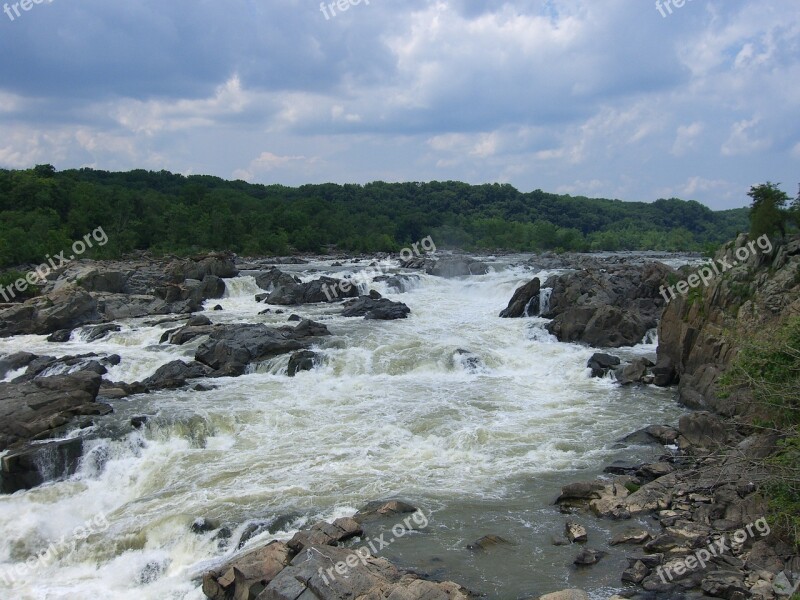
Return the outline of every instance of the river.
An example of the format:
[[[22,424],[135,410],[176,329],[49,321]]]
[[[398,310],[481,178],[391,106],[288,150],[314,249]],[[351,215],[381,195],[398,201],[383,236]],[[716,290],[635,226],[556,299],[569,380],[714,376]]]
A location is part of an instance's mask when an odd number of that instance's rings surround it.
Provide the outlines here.
[[[577,549],[552,545],[552,537],[563,531],[565,517],[552,504],[562,484],[595,477],[612,460],[646,451],[614,447],[617,439],[651,423],[674,423],[680,413],[672,391],[650,387],[620,388],[609,379],[591,379],[585,363],[595,350],[580,345],[559,343],[543,329],[544,319],[498,319],[516,288],[538,273],[496,261],[490,274],[455,280],[423,275],[405,293],[391,293],[382,282],[370,287],[412,308],[410,319],[389,322],[344,319],[334,305],[296,307],[283,314],[257,314],[266,307],[253,301],[260,291],[251,275],[229,280],[225,299],[208,302],[206,315],[216,322],[284,323],[291,311],[326,324],[334,335],[319,346],[325,363],[292,379],[285,375],[288,356],[268,361],[242,377],[203,381],[210,391],[169,391],[114,401],[115,414],[100,419],[91,432],[80,471],[69,479],[0,498],[0,573],[16,572],[14,586],[0,579],[1,598],[46,600],[95,598],[127,600],[204,599],[197,577],[235,551],[235,542],[248,525],[261,524],[265,530],[247,543],[249,547],[273,538],[284,539],[316,520],[349,515],[371,500],[401,498],[421,508],[428,517],[428,528],[398,539],[380,554],[398,563],[463,584],[494,599],[515,599],[575,586],[592,591],[592,598],[606,598],[620,587],[618,565],[610,563],[581,571],[570,566]],[[0,355],[20,351],[59,356],[90,352],[117,354],[123,359],[106,377],[116,381],[139,381],[175,358],[192,359],[196,343],[180,347],[158,343],[168,324],[147,325],[153,318],[122,322],[122,331],[88,344],[77,335],[64,344],[47,343],[43,336],[20,336],[0,341]],[[25,567],[24,562],[87,522],[97,525],[88,537],[57,553],[52,561]],[[368,263],[332,268],[329,262],[291,267],[306,281],[324,273],[342,275]],[[486,534],[500,535],[513,543],[482,554],[466,550],[465,545]],[[233,531],[229,545],[215,532],[193,533],[190,526],[198,517],[216,521]],[[602,547],[618,524],[585,519],[591,541]],[[654,356],[655,344],[649,343],[614,352],[621,357]],[[137,431],[126,424],[138,415],[149,415],[147,427]],[[478,356],[458,355],[459,348]]]

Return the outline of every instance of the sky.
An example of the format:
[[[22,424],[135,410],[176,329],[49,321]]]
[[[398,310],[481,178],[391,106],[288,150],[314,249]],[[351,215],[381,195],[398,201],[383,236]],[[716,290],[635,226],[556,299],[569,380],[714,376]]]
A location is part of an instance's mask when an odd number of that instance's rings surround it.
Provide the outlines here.
[[[323,3],[311,0],[0,0],[0,168],[25,168],[48,162],[61,169],[87,167],[109,170],[149,169],[289,185],[330,182],[461,180],[471,183],[510,183],[518,189],[642,201],[673,197],[697,200],[717,210],[747,205],[749,186],[773,180],[794,198],[800,181],[800,2],[796,0],[684,0],[625,0],[336,0]]]

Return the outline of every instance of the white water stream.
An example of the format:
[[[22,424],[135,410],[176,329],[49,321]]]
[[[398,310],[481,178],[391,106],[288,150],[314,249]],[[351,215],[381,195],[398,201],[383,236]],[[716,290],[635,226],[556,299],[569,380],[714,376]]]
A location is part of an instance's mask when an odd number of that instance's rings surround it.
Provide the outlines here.
[[[280,357],[239,378],[206,381],[212,391],[163,392],[114,402],[115,414],[105,420],[110,431],[139,414],[152,417],[146,429],[90,442],[80,471],[74,477],[0,499],[0,575],[13,572],[14,586],[0,578],[0,598],[45,600],[95,598],[122,600],[204,599],[196,577],[234,550],[208,534],[190,532],[191,522],[203,516],[233,528],[233,542],[248,523],[291,516],[275,535],[266,532],[250,543],[286,537],[308,521],[351,514],[368,501],[400,496],[430,513],[429,535],[410,536],[388,550],[387,557],[463,582],[495,599],[549,592],[572,583],[563,551],[550,546],[550,535],[564,528],[551,504],[560,484],[590,477],[618,455],[613,441],[652,422],[672,422],[679,413],[669,390],[619,388],[609,379],[591,379],[585,366],[593,349],[556,342],[542,327],[544,319],[498,319],[515,289],[536,274],[520,268],[464,279],[448,280],[424,275],[408,293],[392,294],[380,282],[372,286],[390,299],[403,301],[413,310],[408,320],[387,322],[340,318],[338,306],[293,307],[282,314],[257,315],[266,307],[253,301],[259,290],[251,276],[228,281],[228,294],[218,302],[225,310],[205,312],[213,321],[283,323],[292,312],[324,322],[335,336],[322,341],[323,366],[290,379],[284,374],[288,357]],[[122,323],[123,330],[91,344],[76,335],[66,344],[48,344],[41,335],[0,340],[0,355],[23,350],[40,354],[118,353],[123,359],[106,377],[118,381],[141,380],[176,357],[191,360],[196,343],[181,347],[158,344],[164,330],[178,325],[145,326],[147,319]],[[94,528],[91,536],[58,553],[52,562],[25,567],[24,562],[88,521]],[[514,550],[478,559],[463,546],[488,532],[514,539]],[[469,350],[483,361],[477,369],[455,354],[458,349]],[[654,353],[654,344],[616,352],[623,357]],[[319,275],[297,270],[305,280]]]

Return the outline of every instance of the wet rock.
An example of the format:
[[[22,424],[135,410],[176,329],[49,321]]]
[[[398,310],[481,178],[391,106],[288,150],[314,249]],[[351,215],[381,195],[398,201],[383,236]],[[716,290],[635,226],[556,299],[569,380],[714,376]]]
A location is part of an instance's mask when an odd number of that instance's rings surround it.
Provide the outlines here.
[[[22,304],[0,309],[0,337],[7,337],[15,335],[35,334],[46,335],[62,329],[73,329],[82,325],[100,320],[97,302],[94,297],[83,289],[75,286],[65,286],[49,294],[31,299]]]
[[[287,320],[289,322],[298,322],[302,321],[302,317],[296,314],[291,314]]]
[[[615,356],[603,353],[594,353],[587,363],[587,367],[592,370],[592,377],[603,377],[613,368],[617,367],[621,362],[619,358]]]
[[[626,436],[619,441],[627,445],[643,445],[658,444],[665,445],[674,444],[678,436],[678,432],[674,429],[667,426],[652,425]]]
[[[626,544],[642,544],[646,542],[651,538],[651,534],[647,530],[638,528],[630,528],[615,535],[610,542],[611,546]]]
[[[723,571],[719,571],[708,574],[702,581],[701,587],[704,592],[712,597],[733,599],[737,597],[743,599],[750,597],[749,591],[744,585],[744,577],[741,572]]]
[[[389,501],[379,501],[371,502],[359,511],[353,518],[359,523],[363,523],[371,521],[400,515],[417,513],[418,509],[412,505],[399,500],[391,500]]]
[[[363,317],[368,320],[388,320],[405,319],[411,311],[406,305],[400,302],[396,302],[385,299],[375,300],[367,296],[362,296],[357,299],[346,303],[341,316],[348,317]]]
[[[630,384],[642,382],[647,374],[648,367],[653,364],[645,358],[639,358],[621,368],[616,369],[615,374],[615,378],[620,385],[630,385]]]
[[[640,343],[648,329],[647,324],[637,315],[612,306],[602,306],[598,308],[573,308],[562,313],[546,325],[547,331],[554,335],[562,342],[583,342],[593,347],[604,348],[617,348],[625,346],[633,346]]]
[[[217,521],[203,517],[201,517],[192,522],[190,528],[192,532],[199,535],[220,529],[221,524]]]
[[[270,304],[288,306],[317,303],[328,303],[337,301],[343,298],[355,298],[359,296],[358,286],[346,280],[341,280],[329,277],[323,277],[319,279],[305,283],[289,282],[284,280],[276,284],[273,290],[265,301]]]
[[[135,416],[131,418],[131,425],[136,429],[140,429],[144,427],[147,423],[150,417],[145,415],[140,416]]]
[[[61,329],[50,334],[45,340],[52,343],[64,343],[69,341],[71,337],[73,330],[71,329]]]
[[[210,276],[222,279],[236,277],[239,272],[236,267],[232,255],[228,253],[211,253],[204,255],[200,255],[187,259],[173,260],[165,269],[166,276],[173,282],[180,282],[190,279],[202,281]]]
[[[185,386],[188,380],[208,377],[213,375],[213,371],[209,367],[196,361],[188,363],[182,360],[175,360],[161,367],[151,376],[141,382],[146,389],[152,391],[166,389],[177,389]]]
[[[454,367],[460,367],[464,370],[471,373],[478,373],[486,370],[485,364],[479,356],[465,349],[457,349],[452,356],[452,362]]]
[[[673,473],[659,478],[642,486],[635,492],[625,498],[624,505],[631,515],[635,515],[669,508],[672,500],[673,491],[677,483],[677,479]]]
[[[319,354],[308,350],[304,350],[293,354],[290,359],[288,365],[288,377],[294,377],[298,372],[305,371],[312,371],[318,363],[320,358]]]
[[[643,466],[637,471],[637,475],[645,479],[653,480],[669,474],[675,471],[674,465],[664,462],[641,465]]]
[[[570,589],[551,593],[540,596],[538,600],[589,600],[589,597],[587,593],[581,590],[575,589]]]
[[[37,355],[27,352],[20,352],[4,356],[0,361],[0,380],[6,377],[8,373],[15,371],[28,366],[31,363],[38,358]]]
[[[0,460],[0,492],[7,494],[36,487],[45,482],[57,480],[72,475],[77,471],[83,451],[82,439],[76,438],[67,440],[26,446],[19,450],[12,450]]]
[[[595,564],[601,560],[607,553],[589,548],[583,548],[573,561],[574,564],[580,566],[590,566]]]
[[[570,543],[582,543],[588,541],[588,535],[585,527],[573,521],[569,521],[566,523],[565,530],[566,536]]]
[[[469,257],[452,257],[433,261],[433,263],[425,265],[425,270],[428,274],[445,278],[464,277],[474,275],[482,275],[489,272],[488,266],[481,262]]]
[[[293,537],[288,543],[288,547],[295,552],[299,552],[308,546],[332,545],[363,534],[363,530],[358,522],[352,518],[341,518],[332,523],[322,522],[317,523],[309,529],[298,532]]]
[[[404,274],[392,275],[394,276],[383,275],[379,276],[374,279],[375,282],[385,282],[389,290],[396,293],[401,293],[406,292],[412,288],[420,279],[418,275]]]
[[[85,342],[92,342],[100,339],[108,335],[108,334],[121,331],[121,326],[113,323],[104,324],[85,328]]]
[[[474,551],[487,551],[498,546],[508,546],[512,543],[498,535],[491,534],[482,537],[474,542],[467,545],[467,549]]]
[[[278,574],[286,568],[294,554],[285,544],[277,541],[235,558],[219,568],[203,574],[202,592],[211,600],[228,600],[232,598],[249,600],[257,597]]]
[[[635,584],[640,584],[650,573],[650,569],[641,561],[637,560],[634,564],[624,571],[620,579],[624,582],[629,582]]]
[[[112,410],[107,405],[95,403],[101,382],[101,375],[85,371],[72,374],[44,378],[22,383],[0,383],[0,452],[17,442],[30,440],[44,435],[48,432],[68,423],[76,416],[84,416],[106,414]]]
[[[222,375],[235,376],[243,374],[248,364],[286,353],[306,349],[322,337],[331,335],[326,326],[305,319],[295,327],[284,326],[276,328],[271,328],[261,324],[239,324],[214,326],[207,341],[200,345],[195,356],[197,361],[210,367]]]
[[[600,498],[600,493],[604,488],[603,484],[596,482],[579,482],[572,483],[562,487],[561,493],[555,503],[559,504],[572,501],[587,501],[593,499]]]
[[[604,472],[617,475],[632,475],[639,469],[640,465],[622,460],[617,460],[604,468]]]
[[[506,309],[500,312],[499,316],[502,318],[518,318],[526,316],[536,316],[539,312],[539,302],[541,283],[540,278],[534,278],[528,283],[518,288],[514,293]]]
[[[300,280],[288,274],[283,272],[276,268],[272,268],[271,270],[257,274],[255,277],[256,283],[260,288],[270,293],[278,287],[289,288],[301,283]],[[263,295],[266,298],[268,294]]]
[[[208,326],[212,325],[212,321],[208,317],[204,315],[194,315],[187,321],[186,326],[189,327],[199,327]]]

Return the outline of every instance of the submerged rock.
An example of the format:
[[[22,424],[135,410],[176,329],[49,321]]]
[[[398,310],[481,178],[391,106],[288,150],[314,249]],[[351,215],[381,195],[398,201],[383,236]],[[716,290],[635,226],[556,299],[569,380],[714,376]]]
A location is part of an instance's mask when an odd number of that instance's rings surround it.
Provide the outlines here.
[[[392,301],[384,298],[378,299],[374,299],[368,296],[362,296],[357,299],[346,303],[341,316],[348,317],[363,317],[368,320],[388,320],[405,319],[411,311],[404,303]]]

